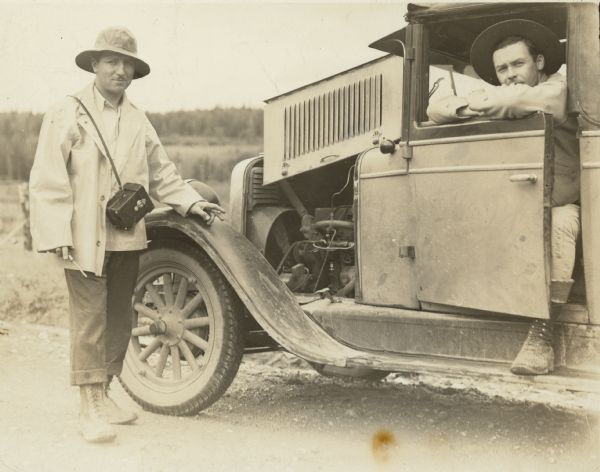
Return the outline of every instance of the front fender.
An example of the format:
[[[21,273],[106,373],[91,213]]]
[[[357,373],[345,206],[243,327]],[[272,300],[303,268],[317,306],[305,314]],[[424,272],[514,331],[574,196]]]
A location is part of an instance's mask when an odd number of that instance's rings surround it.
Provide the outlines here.
[[[149,232],[164,227],[183,233],[203,249],[224,275],[242,302],[261,327],[277,342],[287,350],[309,361],[341,366],[345,366],[347,358],[356,356],[356,352],[331,338],[322,328],[306,315],[287,286],[281,281],[273,268],[257,249],[243,236],[227,224],[216,219],[210,227],[195,217],[182,217],[173,211],[161,209],[150,214],[146,219],[146,225]]]

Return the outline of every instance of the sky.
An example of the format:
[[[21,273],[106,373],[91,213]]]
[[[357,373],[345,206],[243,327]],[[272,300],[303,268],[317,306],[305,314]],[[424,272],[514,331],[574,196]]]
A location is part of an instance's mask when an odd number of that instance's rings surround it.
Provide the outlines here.
[[[107,26],[124,25],[137,37],[139,56],[151,65],[151,75],[134,81],[127,91],[130,100],[140,108],[150,112],[163,112],[172,110],[237,106],[260,107],[266,99],[382,56],[382,52],[369,48],[368,44],[404,26],[405,2],[383,0],[358,3],[353,1],[330,3],[316,1],[299,3],[267,2],[205,2],[173,0],[149,1],[94,2],[79,0],[45,1],[18,1],[0,0],[0,50],[3,64],[0,68],[0,111],[26,111],[43,112],[66,95],[78,91],[93,79],[93,75],[77,68],[73,60],[80,51],[92,48],[98,32]]]

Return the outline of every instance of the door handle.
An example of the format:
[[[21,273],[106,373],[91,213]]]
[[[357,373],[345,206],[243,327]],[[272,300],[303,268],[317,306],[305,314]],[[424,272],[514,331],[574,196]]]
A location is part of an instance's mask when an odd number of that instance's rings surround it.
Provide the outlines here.
[[[537,175],[535,174],[516,174],[510,176],[510,181],[513,182],[525,182],[536,183],[538,179]]]

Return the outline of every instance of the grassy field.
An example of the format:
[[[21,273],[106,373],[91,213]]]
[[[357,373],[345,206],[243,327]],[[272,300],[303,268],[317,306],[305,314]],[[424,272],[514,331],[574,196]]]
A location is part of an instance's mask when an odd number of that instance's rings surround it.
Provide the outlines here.
[[[255,156],[262,151],[262,143],[215,142],[200,138],[193,141],[186,140],[175,144],[165,139],[165,148],[170,158],[177,166],[183,178],[194,178],[202,181],[213,187],[220,197],[223,205],[227,208],[229,197],[229,183],[231,172],[236,163],[246,158]]]
[[[19,197],[19,182],[0,182],[0,241],[13,229],[15,225],[23,219],[23,212],[21,208]]]
[[[67,291],[62,270],[55,267],[51,264],[49,259],[53,255],[38,256],[29,251],[24,250],[21,241],[13,241],[0,248],[0,262],[2,266],[3,282],[0,286],[0,320],[9,321],[18,321],[67,327],[68,323],[68,302]]]
[[[201,137],[169,137],[163,140],[164,146],[169,157],[176,165],[183,178],[193,178],[201,181],[212,187],[219,196],[223,207],[228,210],[229,204],[230,178],[233,167],[239,162],[244,159],[258,155],[262,150],[262,143],[234,142]]]
[[[20,321],[67,327],[68,321],[68,302],[67,291],[62,271],[51,264],[51,256],[40,256],[24,249],[24,241],[23,232],[19,229],[24,219],[24,214],[20,205],[17,182],[0,182],[0,267],[2,267],[2,282],[0,286],[0,320],[9,321]],[[19,230],[11,235],[13,229]]]

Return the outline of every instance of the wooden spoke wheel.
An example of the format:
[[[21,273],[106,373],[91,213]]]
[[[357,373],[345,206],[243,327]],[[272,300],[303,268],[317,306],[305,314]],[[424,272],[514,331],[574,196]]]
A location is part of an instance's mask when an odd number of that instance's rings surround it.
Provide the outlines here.
[[[120,380],[132,398],[146,409],[159,413],[177,415],[191,415],[211,405],[225,392],[235,376],[240,365],[244,344],[240,303],[232,289],[218,269],[203,251],[185,244],[152,248],[142,255],[138,279],[133,299],[133,326],[131,339]]]

